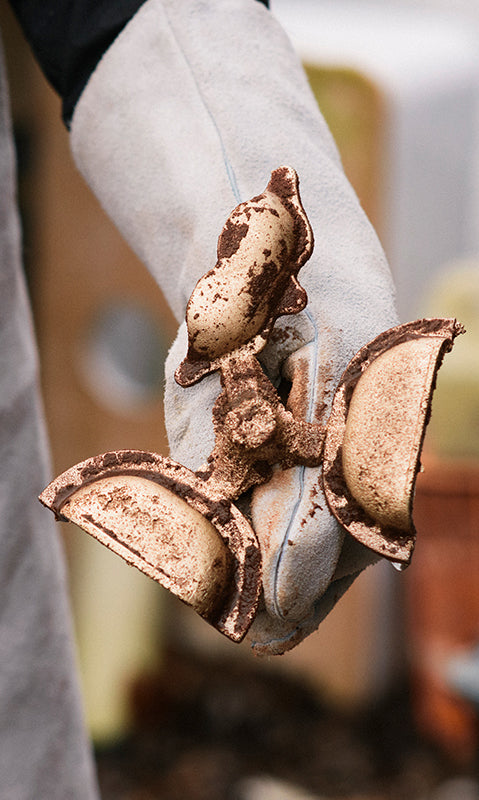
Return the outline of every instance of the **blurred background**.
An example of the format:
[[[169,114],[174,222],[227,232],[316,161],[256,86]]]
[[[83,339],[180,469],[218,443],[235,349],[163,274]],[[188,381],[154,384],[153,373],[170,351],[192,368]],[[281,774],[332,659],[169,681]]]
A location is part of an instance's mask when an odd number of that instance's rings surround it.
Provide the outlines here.
[[[313,636],[281,659],[254,660],[246,647],[231,645],[156,584],[132,570],[72,525],[64,529],[86,714],[95,749],[104,800],[174,799],[299,800],[337,797],[358,800],[471,800],[478,797],[479,619],[479,8],[477,0],[330,0],[271,0],[272,11],[287,29],[303,61],[315,95],[337,141],[347,173],[386,250],[396,282],[401,321],[427,316],[456,316],[467,328],[440,372],[413,511],[419,538],[411,567],[400,575],[386,563],[364,573]],[[55,474],[83,459],[106,450],[129,447],[167,453],[162,404],[163,362],[177,326],[158,288],[107,219],[72,164],[58,100],[41,76],[5,3],[0,14],[8,62],[17,149],[25,260],[41,357],[44,398]]]

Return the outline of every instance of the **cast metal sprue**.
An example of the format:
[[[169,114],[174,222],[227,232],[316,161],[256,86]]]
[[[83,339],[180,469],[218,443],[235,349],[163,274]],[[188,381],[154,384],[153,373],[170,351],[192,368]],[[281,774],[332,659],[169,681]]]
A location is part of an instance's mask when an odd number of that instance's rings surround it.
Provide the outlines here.
[[[269,480],[273,464],[285,468],[298,464],[322,467],[322,480],[330,511],[351,535],[380,555],[402,566],[409,564],[415,539],[412,511],[413,493],[437,369],[462,327],[453,319],[420,320],[390,329],[362,348],[348,365],[337,388],[326,427],[298,419],[284,403],[256,360],[280,315],[297,313],[305,308],[308,299],[296,276],[313,251],[313,234],[300,200],[296,171],[286,166],[274,171],[264,193],[237,207],[230,215],[218,240],[218,263],[198,281],[187,306],[188,351],[175,376],[179,384],[187,388],[215,370],[220,371],[222,390],[213,409],[216,444],[206,463],[195,473],[169,458],[151,452],[123,450],[106,453],[84,461],[63,473],[46,488],[39,499],[61,519],[72,521],[129,562],[173,592],[231,640],[241,641],[255,616],[261,589],[261,554],[255,531],[234,502],[251,487]]]

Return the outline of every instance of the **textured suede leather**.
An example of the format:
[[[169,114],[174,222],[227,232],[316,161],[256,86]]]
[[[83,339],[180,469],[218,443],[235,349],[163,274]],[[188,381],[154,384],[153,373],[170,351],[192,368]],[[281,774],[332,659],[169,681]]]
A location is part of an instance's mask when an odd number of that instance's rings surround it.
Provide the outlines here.
[[[53,518],[38,502],[38,495],[50,477],[48,450],[38,386],[37,360],[29,308],[21,263],[20,233],[15,203],[16,195],[14,157],[3,64],[0,52],[0,290],[0,461],[1,467],[0,496],[0,795],[5,800],[30,800],[34,798],[93,800],[97,795],[92,759],[84,729],[73,650],[63,559]]]
[[[234,206],[262,192],[272,170],[281,165],[293,166],[299,175],[302,200],[315,234],[315,252],[298,276],[309,296],[308,308],[298,316],[281,318],[261,358],[266,371],[276,383],[282,374],[292,382],[295,412],[305,419],[325,424],[335,387],[348,361],[362,345],[396,322],[390,274],[379,243],[343,173],[338,154],[290,42],[270,12],[253,0],[147,0],[101,61],[79,101],[72,123],[72,147],[76,162],[110,215],[162,287],[179,321],[197,279],[215,264],[217,235]],[[283,652],[313,630],[363,567],[374,560],[370,553],[345,536],[327,509],[317,469],[300,467],[276,473],[271,482],[255,491],[252,504],[253,523],[262,545],[264,608],[253,625],[251,639],[258,652]],[[175,384],[172,374],[186,353],[186,332],[183,324],[167,361],[166,415],[172,456],[189,467],[198,468],[213,447],[211,408],[219,390],[218,375],[210,375],[195,387],[183,389]]]

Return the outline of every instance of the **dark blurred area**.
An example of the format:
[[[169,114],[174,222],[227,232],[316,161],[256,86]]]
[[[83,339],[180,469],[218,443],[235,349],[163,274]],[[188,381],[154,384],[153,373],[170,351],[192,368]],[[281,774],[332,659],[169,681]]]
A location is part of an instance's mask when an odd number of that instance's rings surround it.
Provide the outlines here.
[[[343,710],[324,702],[317,688],[293,674],[280,676],[276,670],[257,669],[254,665],[173,651],[165,653],[162,672],[154,679],[138,681],[132,692],[135,722],[131,735],[115,748],[98,751],[98,765],[104,800],[162,799],[173,800],[188,797],[192,800],[259,800],[304,800],[316,798],[346,798],[367,800],[415,800],[421,798],[445,798],[469,800],[477,796],[474,764],[458,770],[458,764],[418,731],[412,712],[410,689],[406,681],[363,709]]]

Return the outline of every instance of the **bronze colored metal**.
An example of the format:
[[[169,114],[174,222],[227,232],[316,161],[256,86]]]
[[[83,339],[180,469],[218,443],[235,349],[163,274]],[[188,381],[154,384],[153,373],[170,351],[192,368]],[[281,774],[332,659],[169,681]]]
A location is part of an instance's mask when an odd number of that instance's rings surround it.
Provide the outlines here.
[[[44,490],[40,497],[41,502],[53,511],[58,519],[73,522],[125,560],[172,592],[233,641],[241,641],[253,618],[259,594],[261,565],[257,539],[248,521],[233,504],[211,496],[203,481],[192,472],[168,458],[149,452],[122,450],[103,454],[80,463],[63,473]]]
[[[316,426],[297,420],[286,409],[254,356],[264,347],[278,315],[298,312],[306,305],[306,295],[295,275],[313,251],[313,236],[299,197],[298,180],[295,171],[286,167],[274,171],[265,193],[233,210],[218,241],[218,264],[198,282],[188,305],[187,316],[189,339],[188,355],[177,370],[177,381],[187,387],[214,370],[220,370],[223,390],[212,409],[217,442],[207,462],[196,474],[168,458],[141,451],[115,451],[87,460],[63,473],[45,489],[39,499],[60,518],[74,522],[119,555],[174,593],[233,641],[241,641],[255,616],[261,588],[261,559],[257,538],[248,520],[232,502],[249,488],[268,479],[274,463],[290,466],[297,463],[320,464],[324,432]]]
[[[323,459],[325,429],[297,418],[284,405],[255,357],[264,348],[278,315],[298,313],[308,300],[296,277],[313,250],[313,234],[301,204],[296,173],[288,166],[275,170],[264,193],[233,210],[219,238],[217,265],[198,281],[187,307],[188,351],[175,376],[178,383],[187,388],[215,370],[220,371],[222,390],[212,410],[216,443],[206,463],[195,473],[168,458],[147,451],[119,450],[88,459],[63,473],[46,488],[39,499],[61,519],[71,520],[130,563],[174,593],[232,641],[242,641],[256,613],[261,589],[261,554],[254,530],[234,502],[251,487],[268,481],[275,463],[284,469],[299,464],[318,467]],[[413,549],[412,496],[437,368],[461,328],[454,320],[423,320],[387,331],[361,350],[350,363],[337,390],[327,428],[322,479],[330,509],[346,530],[374,551],[397,562],[408,563]]]
[[[323,467],[324,488],[329,507],[340,523],[356,538],[379,555],[405,566],[410,563],[416,536],[412,514],[415,481],[420,468],[420,457],[438,370],[444,356],[452,347],[454,338],[465,330],[453,319],[423,319],[404,324],[385,332],[359,351],[348,366],[336,391],[326,434]]]

